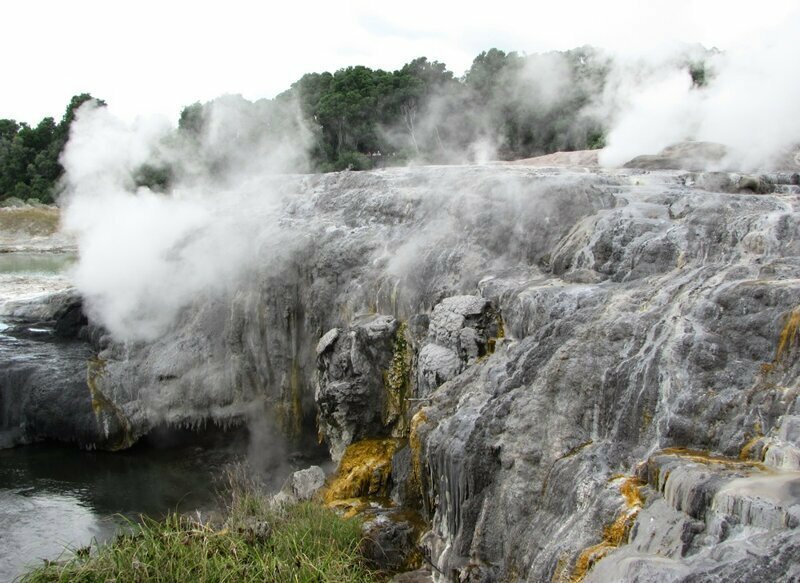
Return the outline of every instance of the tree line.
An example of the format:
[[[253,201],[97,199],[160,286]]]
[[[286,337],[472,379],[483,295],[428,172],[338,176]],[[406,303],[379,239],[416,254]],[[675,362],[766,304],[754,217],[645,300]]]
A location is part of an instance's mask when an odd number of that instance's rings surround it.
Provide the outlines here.
[[[602,147],[603,128],[600,122],[585,114],[585,107],[602,86],[610,64],[590,46],[568,51],[526,56],[493,48],[478,55],[465,75],[459,79],[441,63],[421,56],[395,71],[374,70],[363,66],[350,67],[334,72],[306,74],[275,100],[297,103],[303,119],[312,131],[311,159],[315,170],[365,169],[381,165],[404,163],[411,159],[425,163],[465,162],[465,156],[479,157],[469,149],[481,144],[492,151],[486,153],[496,159],[518,159],[557,151]]]
[[[85,93],[72,97],[61,120],[57,122],[51,117],[45,117],[35,126],[9,119],[0,119],[0,200],[14,197],[25,200],[35,199],[44,203],[54,202],[56,183],[64,171],[59,161],[60,155],[69,137],[69,129],[75,117],[75,112],[85,102],[94,98],[90,95]]]
[[[247,163],[244,158],[258,158],[250,144],[273,146],[303,138],[303,159],[309,163],[308,170],[322,172],[349,169],[360,170],[415,161],[422,163],[455,163],[482,159],[517,159],[561,151],[603,147],[605,130],[601,116],[592,115],[589,105],[604,89],[611,62],[591,46],[530,56],[494,49],[480,53],[464,75],[458,78],[442,63],[421,57],[392,72],[357,65],[332,72],[306,74],[278,97],[250,102],[238,96],[226,96],[205,104],[196,103],[182,109],[174,138],[194,149],[195,158],[209,170]],[[8,119],[0,119],[0,200],[12,197],[52,202],[63,170],[59,162],[77,108],[92,96],[83,93],[72,98],[60,122],[48,117],[34,127]],[[141,167],[134,177],[136,183],[164,190],[177,170],[164,163]],[[707,73],[702,63],[685,63],[697,85],[705,85]],[[236,111],[236,124],[214,115],[214,107],[223,101]]]

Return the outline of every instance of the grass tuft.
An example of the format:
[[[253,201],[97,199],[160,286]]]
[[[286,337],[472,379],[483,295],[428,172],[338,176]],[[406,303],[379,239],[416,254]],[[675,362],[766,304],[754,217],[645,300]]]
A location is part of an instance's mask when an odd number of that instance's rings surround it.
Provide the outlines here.
[[[306,583],[365,583],[379,580],[377,575],[367,568],[359,551],[362,538],[361,521],[341,518],[331,510],[314,503],[302,503],[278,507],[240,475],[229,474],[230,500],[225,519],[214,524],[174,513],[159,521],[143,518],[140,523],[130,522],[128,531],[117,536],[114,541],[91,552],[83,551],[67,561],[48,562],[25,575],[22,580],[27,583],[50,582],[229,582],[252,581]]]

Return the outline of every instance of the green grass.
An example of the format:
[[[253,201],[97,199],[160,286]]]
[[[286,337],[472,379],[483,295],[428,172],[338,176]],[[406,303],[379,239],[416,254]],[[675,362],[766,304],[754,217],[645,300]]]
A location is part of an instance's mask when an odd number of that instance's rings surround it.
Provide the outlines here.
[[[343,519],[327,508],[314,503],[301,503],[280,508],[271,506],[268,499],[252,491],[239,489],[233,491],[226,521],[216,526],[173,513],[161,521],[145,519],[140,523],[131,523],[129,532],[120,535],[112,542],[91,553],[84,549],[67,561],[46,564],[25,575],[22,580],[27,583],[48,582],[231,582],[254,581],[277,582],[326,582],[357,583],[378,581],[380,577],[365,567],[359,550],[362,537],[360,521]]]

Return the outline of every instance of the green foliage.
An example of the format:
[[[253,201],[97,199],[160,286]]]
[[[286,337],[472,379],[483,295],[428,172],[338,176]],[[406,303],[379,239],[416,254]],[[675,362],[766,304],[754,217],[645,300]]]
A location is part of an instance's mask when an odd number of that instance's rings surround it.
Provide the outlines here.
[[[202,132],[204,125],[203,107],[199,102],[183,108],[180,115],[178,123],[179,131],[190,136],[199,136]]]
[[[331,72],[306,74],[276,99],[250,102],[239,96],[224,96],[206,104],[194,103],[181,110],[177,132],[168,139],[173,147],[184,148],[189,167],[173,167],[157,159],[133,171],[132,184],[164,193],[178,177],[201,168],[221,182],[229,172],[265,163],[276,150],[288,154],[300,135],[313,171],[361,170],[416,161],[427,163],[461,162],[473,143],[487,141],[496,145],[500,159],[520,158],[562,150],[602,147],[604,128],[582,114],[592,95],[602,90],[607,70],[605,62],[590,48],[543,55],[523,56],[494,48],[480,53],[460,80],[441,63],[420,56],[395,71],[374,70],[360,65]],[[8,119],[0,120],[0,201],[11,196],[53,202],[63,169],[59,161],[78,108],[93,97],[85,93],[72,97],[60,122],[47,117],[34,127]],[[535,71],[556,66],[568,83],[547,103],[537,96],[546,93],[553,80]],[[699,65],[692,65],[692,75],[698,85],[705,83],[706,71]],[[292,162],[299,162],[299,153],[288,155]]]
[[[0,120],[0,200],[16,197],[26,200],[34,199],[46,203],[53,202],[56,194],[56,185],[64,170],[58,159],[68,138],[71,125],[75,118],[76,110],[85,102],[94,99],[88,94],[82,94],[73,97],[67,107],[64,115],[58,124],[52,117],[46,117],[35,127],[9,119]],[[105,104],[101,101],[96,101],[100,106]]]
[[[302,503],[285,507],[276,507],[251,487],[237,487],[232,491],[232,500],[225,523],[216,526],[173,513],[161,521],[145,519],[140,523],[130,523],[127,531],[112,542],[92,552],[88,549],[80,549],[74,557],[62,562],[49,562],[24,576],[22,581],[28,583],[53,582],[153,582],[268,581],[366,583],[379,579],[365,567],[359,551],[362,538],[359,520],[341,518],[331,510],[314,503]]]
[[[375,167],[371,158],[357,151],[348,150],[341,153],[334,163],[330,167],[331,171],[348,170],[367,170]]]
[[[478,55],[462,79],[458,79],[441,63],[420,57],[391,72],[359,66],[328,73],[306,74],[279,98],[297,100],[301,112],[315,139],[310,154],[315,168],[322,171],[371,168],[413,159],[425,162],[445,163],[459,161],[472,144],[480,140],[488,140],[498,145],[500,158],[510,159],[542,154],[558,150],[600,147],[604,130],[582,113],[592,96],[603,89],[608,64],[592,49],[585,47],[573,51],[527,56],[491,49]],[[535,71],[558,68],[562,86],[547,104],[539,96],[546,93],[554,80]]]
[[[180,168],[157,160],[134,170],[133,184],[165,192],[177,178],[201,171],[222,183],[234,171],[268,167],[275,152],[284,157],[276,167],[318,171],[361,170],[416,161],[424,163],[461,163],[475,143],[488,143],[495,147],[499,159],[518,159],[564,150],[604,148],[606,128],[587,111],[593,97],[603,92],[611,62],[589,46],[568,51],[523,55],[494,48],[478,54],[462,78],[457,78],[441,63],[420,56],[394,72],[354,65],[331,73],[307,73],[275,99],[250,102],[237,95],[226,95],[204,104],[195,103],[184,108],[178,121],[178,131],[168,138],[169,147],[184,149]],[[34,127],[8,119],[0,120],[0,200],[13,196],[51,202],[63,169],[58,161],[78,108],[93,97],[86,93],[72,97],[60,122],[47,117]],[[698,50],[680,64],[690,72],[695,88],[703,89],[714,75],[706,60],[712,52]]]
[[[587,149],[601,149],[605,147],[605,133],[600,129],[589,131],[587,138]]]
[[[508,71],[512,71],[519,68],[521,64],[521,58],[514,52],[506,54],[504,51],[493,48],[479,54],[474,60],[469,70],[465,76],[465,84],[477,94],[485,98],[491,98]]]
[[[64,135],[63,137],[68,137],[68,130],[75,118],[77,110],[85,103],[89,101],[94,101],[96,105],[101,107],[107,105],[105,101],[94,97],[87,93],[83,93],[72,97],[67,107],[64,115],[59,126],[61,131]]]
[[[706,87],[708,83],[710,75],[705,63],[701,62],[689,63],[689,71],[692,81],[693,87],[698,88]]]
[[[142,164],[135,172],[133,177],[136,187],[146,187],[155,192],[167,192],[173,180],[173,169],[168,165],[164,164],[160,165],[148,164]]]

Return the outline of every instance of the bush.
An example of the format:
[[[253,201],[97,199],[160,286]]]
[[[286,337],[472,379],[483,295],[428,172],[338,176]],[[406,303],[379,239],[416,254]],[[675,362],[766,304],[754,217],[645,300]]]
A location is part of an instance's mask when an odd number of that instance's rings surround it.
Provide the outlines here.
[[[374,166],[371,158],[357,151],[347,151],[340,154],[335,164],[335,170],[369,170]]]
[[[240,581],[364,583],[379,580],[364,564],[358,549],[363,539],[359,520],[341,518],[331,510],[313,503],[302,503],[279,508],[254,489],[242,489],[240,483],[231,492],[231,502],[225,520],[216,525],[173,513],[160,522],[146,518],[140,523],[129,523],[129,531],[119,535],[114,541],[92,552],[87,549],[78,550],[74,557],[62,562],[49,562],[24,576],[23,582],[175,582]]]

